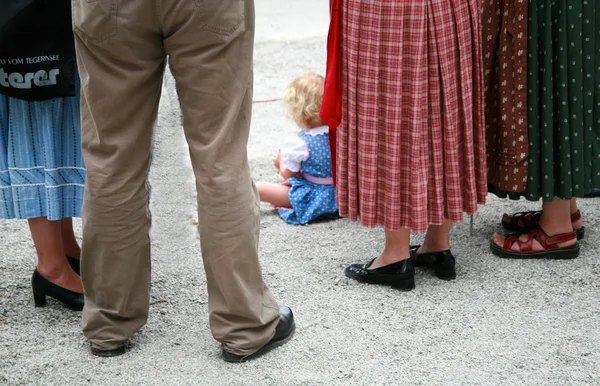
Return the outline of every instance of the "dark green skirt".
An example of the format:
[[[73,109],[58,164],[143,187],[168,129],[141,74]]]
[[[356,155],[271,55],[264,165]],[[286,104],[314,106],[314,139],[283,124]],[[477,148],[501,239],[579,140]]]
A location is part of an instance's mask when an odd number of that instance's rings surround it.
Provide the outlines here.
[[[503,197],[517,198],[523,196],[530,200],[550,201],[554,198],[570,199],[574,197],[583,197],[593,189],[600,189],[600,0],[529,0],[528,78],[528,115],[529,155],[527,192],[520,194],[510,193],[491,188],[491,192]]]

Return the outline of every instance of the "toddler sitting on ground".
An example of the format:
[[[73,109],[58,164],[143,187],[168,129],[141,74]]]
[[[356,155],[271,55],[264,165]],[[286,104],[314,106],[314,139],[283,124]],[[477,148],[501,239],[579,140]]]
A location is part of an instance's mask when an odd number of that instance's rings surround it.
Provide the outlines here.
[[[282,184],[258,182],[257,186],[261,201],[270,203],[278,209],[280,217],[289,224],[304,224],[319,218],[337,218],[336,191],[333,185],[331,155],[329,146],[328,129],[319,116],[324,88],[324,78],[317,74],[309,72],[295,79],[286,89],[284,103],[288,113],[301,130],[297,135],[284,142],[283,146],[278,150],[274,164],[286,181]]]

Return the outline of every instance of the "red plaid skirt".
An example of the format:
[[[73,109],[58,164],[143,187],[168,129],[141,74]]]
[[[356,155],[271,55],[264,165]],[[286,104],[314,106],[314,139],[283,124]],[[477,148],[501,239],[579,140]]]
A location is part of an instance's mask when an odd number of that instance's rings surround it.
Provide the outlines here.
[[[479,0],[341,0],[342,66],[342,123],[337,132],[337,189],[340,214],[353,220],[359,220],[366,226],[382,226],[391,230],[409,228],[417,232],[424,232],[429,224],[440,224],[447,218],[455,222],[463,221],[463,213],[474,213],[479,205],[484,203],[487,195],[482,72]]]

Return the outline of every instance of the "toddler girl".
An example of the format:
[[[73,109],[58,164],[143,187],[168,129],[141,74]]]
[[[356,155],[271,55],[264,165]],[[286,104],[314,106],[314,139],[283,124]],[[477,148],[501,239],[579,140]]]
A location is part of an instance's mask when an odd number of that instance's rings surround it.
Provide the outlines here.
[[[336,193],[333,183],[330,147],[329,149],[328,128],[319,117],[324,87],[324,78],[317,74],[309,72],[295,79],[286,89],[284,103],[290,117],[294,120],[301,130],[296,136],[286,141],[278,151],[274,164],[286,182],[281,184],[258,182],[257,186],[261,201],[270,203],[278,208],[280,217],[289,224],[305,224],[318,218],[337,218]]]

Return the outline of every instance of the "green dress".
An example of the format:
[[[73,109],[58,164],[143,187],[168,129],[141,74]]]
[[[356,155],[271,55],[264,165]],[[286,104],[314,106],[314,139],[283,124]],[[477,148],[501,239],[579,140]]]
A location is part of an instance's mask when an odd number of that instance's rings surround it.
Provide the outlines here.
[[[529,151],[526,192],[520,193],[500,191],[492,186],[489,190],[502,197],[517,198],[521,196],[534,201],[540,200],[549,201],[556,197],[563,199],[583,197],[594,189],[600,188],[600,0],[529,0],[528,51],[528,102],[528,131]]]

